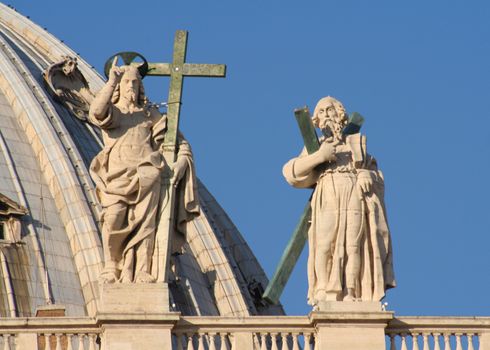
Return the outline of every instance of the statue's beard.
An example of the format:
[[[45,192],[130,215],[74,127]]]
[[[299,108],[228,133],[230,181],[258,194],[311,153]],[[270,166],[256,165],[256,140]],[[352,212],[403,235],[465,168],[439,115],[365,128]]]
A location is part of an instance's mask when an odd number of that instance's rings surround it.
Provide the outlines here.
[[[127,90],[124,95],[125,99],[129,101],[129,102],[136,103],[136,92],[133,90]]]
[[[323,124],[321,128],[323,134],[326,138],[328,140],[336,141],[340,141],[342,138],[342,132],[343,126],[341,123],[331,120],[326,120]]]

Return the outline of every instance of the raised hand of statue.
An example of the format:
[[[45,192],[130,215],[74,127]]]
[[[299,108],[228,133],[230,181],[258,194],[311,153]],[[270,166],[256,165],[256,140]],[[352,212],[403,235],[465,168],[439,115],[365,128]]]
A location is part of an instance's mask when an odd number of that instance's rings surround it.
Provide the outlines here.
[[[328,162],[335,161],[336,159],[335,150],[335,146],[333,143],[329,142],[323,142],[320,147],[317,153],[322,161],[323,162]]]
[[[188,165],[187,160],[184,158],[180,158],[174,163],[173,168],[173,175],[169,183],[175,187],[177,187],[179,182],[182,178],[184,175]]]
[[[123,71],[120,67],[117,66],[118,57],[116,56],[113,61],[112,64],[109,74],[108,83],[110,83],[112,85],[116,85],[120,80],[124,72]]]

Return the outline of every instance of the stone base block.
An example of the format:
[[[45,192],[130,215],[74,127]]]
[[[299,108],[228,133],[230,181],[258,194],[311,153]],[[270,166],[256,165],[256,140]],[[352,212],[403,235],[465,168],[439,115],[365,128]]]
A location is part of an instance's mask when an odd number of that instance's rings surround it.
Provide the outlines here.
[[[318,303],[318,311],[321,312],[382,312],[382,307],[381,302],[373,301],[365,301],[361,302],[353,301],[327,301]]]
[[[101,348],[109,350],[126,350],[159,349],[172,349],[171,338],[171,331],[169,327],[155,327],[132,325],[130,326],[111,326],[106,328],[103,334]]]
[[[358,327],[352,328],[328,327],[319,332],[317,341],[321,344],[319,348],[321,349],[336,350],[382,350],[386,348],[384,328]]]
[[[101,349],[108,350],[172,349],[171,340],[171,330],[179,318],[179,313],[169,312],[169,296],[168,285],[161,283],[153,284],[105,284],[100,287],[100,307],[96,317],[102,331],[101,338],[102,342]]]
[[[51,304],[47,305],[42,305],[37,307],[36,310],[36,314],[35,312],[36,317],[61,317],[66,316],[66,309],[64,305],[56,304]]]
[[[102,284],[100,292],[100,313],[111,314],[161,314],[170,312],[169,303],[169,294],[167,284],[159,283],[145,284],[123,283],[116,283],[114,284]]]
[[[374,309],[376,305],[339,305],[331,304],[331,309],[336,311],[323,312],[315,311],[310,314],[310,318],[312,322],[317,330],[316,344],[318,349],[339,350],[376,350],[385,349],[385,329],[388,323],[393,317],[393,313],[384,311],[364,311],[364,310]],[[354,304],[364,304],[359,301]],[[355,308],[349,312],[348,308]],[[339,302],[339,304],[343,304],[346,302]]]

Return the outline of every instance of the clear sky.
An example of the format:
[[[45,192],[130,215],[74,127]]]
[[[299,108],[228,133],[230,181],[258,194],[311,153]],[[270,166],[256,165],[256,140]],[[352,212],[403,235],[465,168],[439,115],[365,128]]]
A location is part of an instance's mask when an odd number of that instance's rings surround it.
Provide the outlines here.
[[[393,242],[397,288],[389,291],[386,300],[397,315],[490,315],[490,227],[490,165],[489,161],[490,139],[490,2],[486,1],[278,1],[207,1],[197,0],[175,1],[60,1],[11,0],[10,4],[65,42],[101,72],[106,58],[119,51],[139,51],[150,61],[170,62],[174,32],[178,29],[189,30],[188,63],[227,63],[228,73],[226,79],[187,78],[184,87],[181,129],[193,146],[199,176],[235,222],[269,276],[273,273],[309,195],[309,191],[291,188],[281,176],[282,165],[301,150],[302,144],[292,110],[306,104],[312,109],[319,98],[330,94],[341,100],[349,112],[358,111],[367,119],[362,129],[368,138],[368,149],[377,159],[386,179],[386,201]],[[310,309],[306,303],[306,249],[282,297],[282,301],[288,314],[306,314]],[[153,101],[166,101],[168,78],[145,78],[147,92]]]

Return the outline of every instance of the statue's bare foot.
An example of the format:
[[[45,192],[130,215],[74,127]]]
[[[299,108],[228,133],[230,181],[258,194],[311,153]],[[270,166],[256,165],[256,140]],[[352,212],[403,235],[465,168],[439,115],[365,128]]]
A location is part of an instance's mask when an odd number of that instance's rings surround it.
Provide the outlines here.
[[[99,281],[104,284],[111,284],[116,282],[118,278],[116,274],[116,271],[109,269],[108,270],[104,270],[100,275],[99,277]]]
[[[156,282],[156,279],[151,275],[145,272],[138,272],[136,276],[135,281],[137,283],[152,283]]]
[[[343,301],[355,301],[355,298],[349,295],[346,295],[343,299]]]
[[[347,291],[347,295],[343,298],[343,301],[357,301],[357,298],[355,297],[355,293],[353,288],[349,288]]]
[[[316,291],[315,295],[315,299],[318,303],[320,301],[324,301],[328,300],[327,294],[325,290],[324,289],[320,289]]]
[[[123,273],[122,275],[121,273],[121,276],[119,280],[120,283],[131,283],[133,282],[131,274],[127,273]]]

